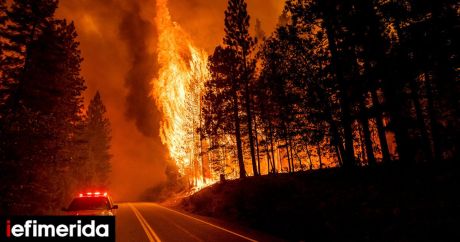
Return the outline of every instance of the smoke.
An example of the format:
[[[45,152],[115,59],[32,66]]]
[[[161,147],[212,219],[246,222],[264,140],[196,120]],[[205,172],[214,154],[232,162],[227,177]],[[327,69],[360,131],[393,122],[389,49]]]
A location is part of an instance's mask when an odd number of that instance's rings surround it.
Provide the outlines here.
[[[112,125],[112,158],[111,192],[117,200],[134,200],[148,188],[164,182],[166,178],[164,173],[167,160],[167,150],[161,143],[159,135],[161,117],[150,94],[151,87],[149,83],[158,74],[156,50],[156,41],[157,35],[154,23],[155,17],[155,0],[61,0],[57,15],[75,23],[84,61],[82,65],[82,74],[86,81],[88,88],[85,94],[86,105],[98,89],[101,93]],[[222,40],[224,32],[223,28],[224,14],[227,4],[227,0],[169,0],[169,6],[172,17],[191,37],[195,45],[210,53]],[[266,34],[271,33],[278,20],[284,1],[278,0],[248,0],[248,11],[251,16],[251,28],[254,32],[255,19],[260,19]]]
[[[98,89],[101,93],[112,127],[112,170],[110,191],[116,200],[134,200],[148,188],[165,181],[164,172],[167,160],[167,152],[158,135],[160,114],[156,110],[155,104],[149,96],[150,87],[148,83],[155,74],[155,56],[153,51],[155,31],[153,27],[155,2],[151,1],[87,0],[61,0],[57,15],[74,22],[79,35],[78,39],[84,60],[82,64],[82,74],[86,81],[88,88],[84,95],[86,105]]]
[[[217,45],[221,43],[224,35],[224,12],[227,7],[228,0],[189,0],[185,1],[179,0],[169,0],[169,4],[170,12],[174,21],[178,22],[181,26],[191,37],[195,44],[199,47],[205,49],[210,55]],[[250,30],[252,35],[255,35],[255,29],[256,19],[260,20],[263,29],[266,34],[270,35],[276,26],[284,5],[285,0],[246,0],[249,16],[250,14]]]
[[[154,77],[158,68],[157,63],[156,53],[148,48],[150,46],[156,46],[157,39],[156,28],[152,23],[142,18],[140,2],[132,2],[129,10],[124,12],[119,28],[121,38],[126,44],[128,51],[131,55],[131,67],[126,76],[125,85],[128,89],[128,94],[126,98],[126,107],[125,114],[128,120],[133,120],[140,132],[149,137],[154,137],[159,135],[159,130],[156,124],[160,122],[160,112],[155,108],[155,104],[153,100],[150,96],[150,82]],[[152,1],[148,4],[154,4]]]

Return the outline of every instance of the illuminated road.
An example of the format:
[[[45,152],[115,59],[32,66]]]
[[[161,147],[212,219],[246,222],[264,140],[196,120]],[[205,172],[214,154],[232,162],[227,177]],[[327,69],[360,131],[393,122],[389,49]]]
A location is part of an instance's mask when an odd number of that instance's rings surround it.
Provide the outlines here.
[[[141,242],[145,241],[149,242],[153,241],[162,242],[177,241],[177,242],[198,241],[215,241],[219,242],[234,241],[281,241],[269,236],[254,232],[249,232],[245,228],[243,232],[223,226],[220,221],[218,226],[216,222],[209,222],[209,219],[205,219],[178,212],[154,203],[123,203],[119,205],[116,220],[116,234],[117,242]]]

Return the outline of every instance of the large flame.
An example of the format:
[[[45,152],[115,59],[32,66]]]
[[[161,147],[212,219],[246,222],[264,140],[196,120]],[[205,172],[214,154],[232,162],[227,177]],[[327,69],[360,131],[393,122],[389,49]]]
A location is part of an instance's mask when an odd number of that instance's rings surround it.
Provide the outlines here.
[[[190,38],[178,24],[172,21],[167,5],[167,0],[157,0],[157,12],[156,23],[159,35],[158,46],[158,59],[160,67],[158,78],[152,82],[154,96],[157,104],[163,114],[160,133],[162,142],[166,145],[169,150],[170,156],[176,163],[181,173],[190,177],[195,178],[195,185],[202,186],[203,181],[205,181],[202,166],[203,162],[200,156],[200,139],[199,135],[196,131],[200,124],[200,102],[205,81],[208,79],[209,73],[207,66],[207,54],[202,50],[194,46]]]

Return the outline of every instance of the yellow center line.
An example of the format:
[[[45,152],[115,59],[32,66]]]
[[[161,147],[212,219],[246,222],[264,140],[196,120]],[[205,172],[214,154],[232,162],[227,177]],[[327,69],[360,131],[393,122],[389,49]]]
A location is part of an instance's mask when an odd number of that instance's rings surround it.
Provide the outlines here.
[[[208,225],[219,229],[224,231],[242,238],[248,240],[248,241],[257,242],[257,240],[252,239],[237,233],[221,227],[210,223],[197,218],[191,216],[183,213],[181,213],[172,209],[158,205],[159,204],[154,204],[152,205],[157,206],[165,209],[170,211],[181,215],[186,217],[203,223]]]
[[[157,235],[145,219],[136,207],[130,203],[129,204],[129,205],[137,218],[140,222],[140,223],[144,230],[149,240],[149,242],[161,242],[161,241]]]

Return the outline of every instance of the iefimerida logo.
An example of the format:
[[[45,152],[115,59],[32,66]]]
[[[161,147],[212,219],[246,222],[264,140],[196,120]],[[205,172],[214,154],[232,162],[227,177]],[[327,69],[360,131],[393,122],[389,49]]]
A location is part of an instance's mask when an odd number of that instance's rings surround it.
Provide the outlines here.
[[[19,217],[5,218],[0,220],[0,224],[4,229],[5,232],[0,236],[0,241],[72,241],[115,241],[115,218],[112,216],[38,216],[36,217]]]
[[[51,224],[41,224],[37,223],[37,220],[28,220],[23,224],[19,224],[11,225],[11,221],[7,219],[7,237],[10,238],[11,236],[16,237],[77,237],[81,238],[104,237],[109,237],[109,224],[100,224],[96,226],[95,220],[91,220],[89,224],[83,225],[82,224],[81,220],[77,220],[77,224],[61,224],[57,225]]]

